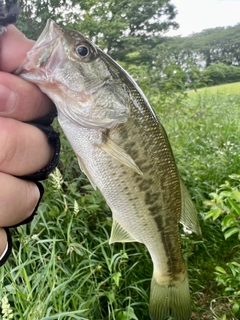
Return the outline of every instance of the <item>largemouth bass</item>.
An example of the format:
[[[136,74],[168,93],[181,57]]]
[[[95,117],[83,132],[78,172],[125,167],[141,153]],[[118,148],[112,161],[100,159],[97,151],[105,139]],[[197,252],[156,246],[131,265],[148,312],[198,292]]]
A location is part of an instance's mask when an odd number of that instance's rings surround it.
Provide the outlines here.
[[[110,243],[136,241],[144,244],[150,253],[153,264],[153,273],[150,297],[150,316],[152,320],[164,320],[170,316],[177,320],[189,320],[191,312],[187,271],[181,251],[179,228],[179,221],[196,233],[200,234],[196,210],[179,176],[170,145],[165,131],[141,90],[130,76],[113,60],[83,35],[77,31],[61,28],[50,19],[44,30],[17,73],[23,78],[34,83],[55,102],[58,112],[58,120],[77,157],[82,171],[86,174],[94,188],[99,188],[112,211],[113,221]]]

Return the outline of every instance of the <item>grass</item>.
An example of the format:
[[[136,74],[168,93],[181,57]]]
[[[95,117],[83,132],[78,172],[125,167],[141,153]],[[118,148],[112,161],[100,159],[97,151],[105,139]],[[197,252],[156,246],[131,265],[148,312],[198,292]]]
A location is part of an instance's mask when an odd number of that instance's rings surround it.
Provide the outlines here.
[[[152,264],[148,253],[142,244],[108,244],[111,227],[111,214],[99,192],[92,189],[84,175],[80,173],[77,162],[66,140],[62,140],[62,156],[58,169],[45,184],[46,188],[44,199],[33,222],[26,226],[13,230],[14,248],[13,253],[6,265],[0,269],[0,298],[13,314],[13,319],[42,320],[52,319],[65,320],[73,319],[102,320],[115,320],[148,319],[148,310],[149,288],[152,271]],[[209,197],[209,193],[213,191],[233,173],[239,174],[239,157],[240,151],[239,126],[240,94],[226,92],[224,88],[231,90],[229,84],[221,90],[205,89],[193,94],[179,104],[169,103],[167,107],[155,106],[158,114],[168,133],[180,172],[196,203],[200,216],[204,238],[200,239],[182,233],[183,253],[188,262],[190,284],[193,300],[193,311],[192,320],[203,319],[220,319],[226,313],[228,319],[235,319],[231,312],[228,301],[215,281],[214,269],[216,265],[223,265],[236,255],[236,239],[225,242],[219,223],[204,220],[204,214],[207,210],[203,203]],[[236,90],[237,84],[230,85]]]
[[[219,85],[205,88],[198,89],[197,91],[192,90],[188,92],[188,95],[191,97],[195,95],[195,94],[199,95],[206,94],[214,94],[221,93],[226,95],[227,94],[240,94],[240,82],[235,82],[237,83],[232,83]]]
[[[194,319],[220,319],[225,313],[228,319],[236,319],[232,313],[227,297],[222,294],[223,288],[216,286],[214,268],[218,265],[225,265],[233,256],[239,258],[237,247],[239,243],[237,239],[226,242],[221,231],[220,223],[206,222],[204,218],[207,209],[203,204],[204,200],[209,199],[209,194],[217,188],[228,179],[230,174],[239,174],[240,170],[239,165],[240,144],[239,140],[240,94],[225,94],[231,91],[230,85],[217,87],[201,90],[189,96],[187,102],[177,108],[159,113],[170,139],[180,172],[194,199],[201,217],[203,239],[195,242],[191,239],[185,239],[184,248],[187,252],[190,278],[195,298]],[[214,314],[214,310],[218,310],[218,318]],[[188,245],[192,248],[192,256],[189,250]],[[233,85],[235,91],[239,83]]]

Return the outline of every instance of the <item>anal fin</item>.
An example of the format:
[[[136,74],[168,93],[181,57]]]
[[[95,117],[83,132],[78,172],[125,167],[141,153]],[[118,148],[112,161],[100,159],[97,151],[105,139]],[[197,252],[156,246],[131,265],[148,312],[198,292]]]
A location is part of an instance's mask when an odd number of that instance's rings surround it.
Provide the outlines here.
[[[139,242],[136,238],[131,235],[123,226],[121,226],[119,222],[114,219],[113,220],[111,234],[109,242],[111,244],[117,242],[125,243],[128,242]]]

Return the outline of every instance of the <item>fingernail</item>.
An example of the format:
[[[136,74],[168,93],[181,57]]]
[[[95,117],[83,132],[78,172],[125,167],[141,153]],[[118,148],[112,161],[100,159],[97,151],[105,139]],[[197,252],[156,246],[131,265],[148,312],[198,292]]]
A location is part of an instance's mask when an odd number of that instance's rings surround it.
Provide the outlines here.
[[[7,87],[0,85],[0,114],[5,113],[7,113],[11,111],[14,107],[17,99],[16,93]]]
[[[1,241],[0,250],[0,261],[2,260],[8,250],[8,246],[7,235],[4,229],[2,227],[0,230],[0,237]]]
[[[6,246],[0,257],[0,261],[3,259],[8,250],[8,243],[6,243]]]
[[[0,267],[5,263],[9,256],[11,252],[12,248],[12,242],[10,233],[8,228],[0,228],[0,238],[1,250],[0,263]]]

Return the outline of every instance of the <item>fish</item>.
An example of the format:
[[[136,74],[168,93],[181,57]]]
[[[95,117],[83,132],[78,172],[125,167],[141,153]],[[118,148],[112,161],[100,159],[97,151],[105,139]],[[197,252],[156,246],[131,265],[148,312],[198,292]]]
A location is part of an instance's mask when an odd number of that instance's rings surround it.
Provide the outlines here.
[[[113,221],[109,242],[139,242],[145,245],[151,257],[153,264],[149,306],[149,312],[151,320],[164,320],[169,317],[179,320],[189,320],[191,315],[191,303],[187,268],[183,258],[180,240],[179,223],[199,235],[201,234],[197,212],[189,194],[180,177],[166,132],[142,91],[128,73],[115,61],[80,32],[65,28],[61,28],[52,20],[48,20],[45,28],[23,63],[15,73],[24,79],[36,84],[55,103],[58,113],[58,120],[77,157],[81,169],[86,175],[94,188],[98,188],[101,192],[112,212]]]

